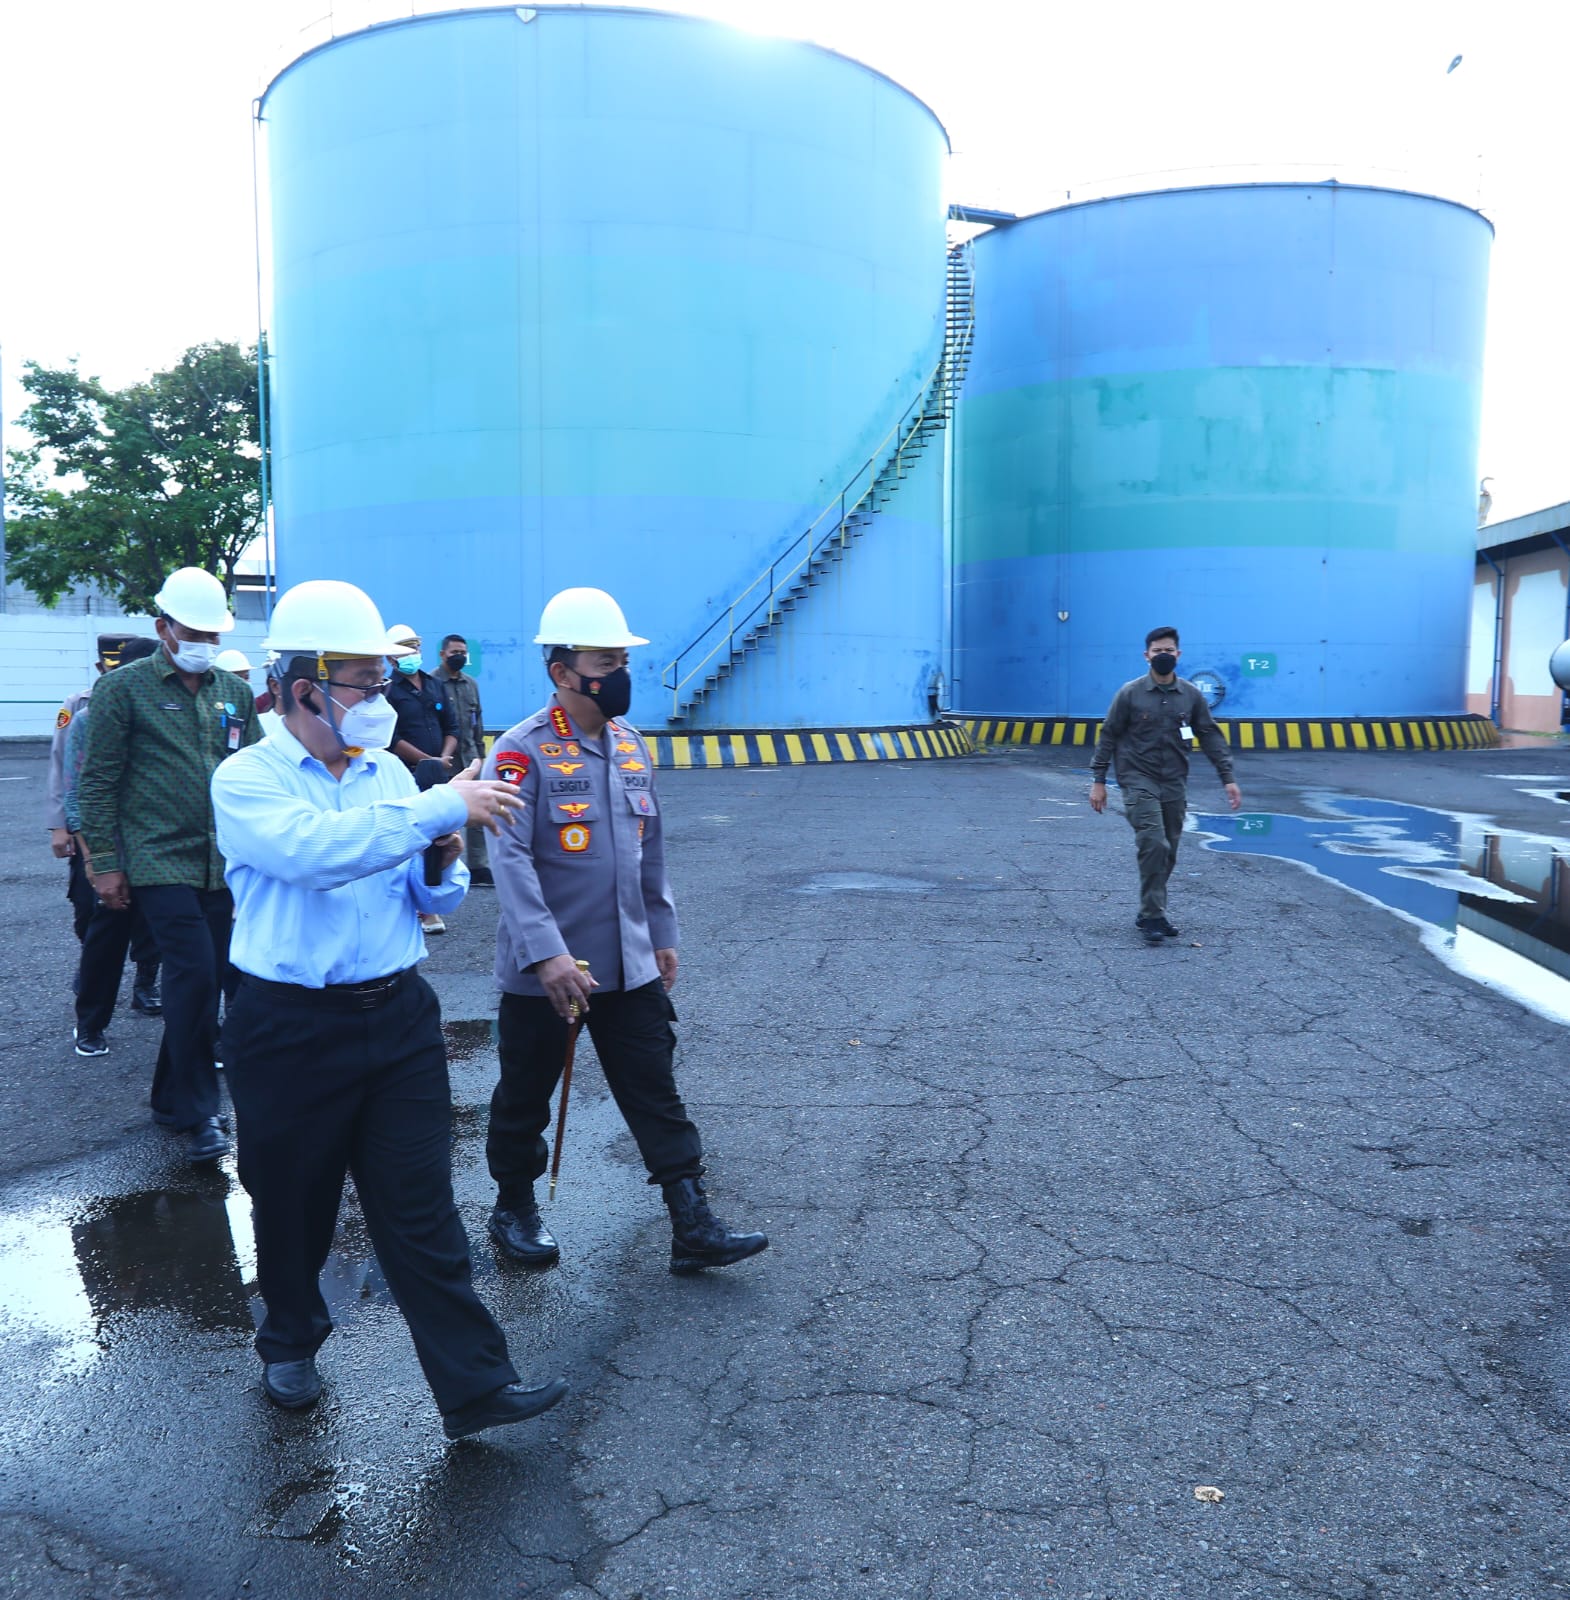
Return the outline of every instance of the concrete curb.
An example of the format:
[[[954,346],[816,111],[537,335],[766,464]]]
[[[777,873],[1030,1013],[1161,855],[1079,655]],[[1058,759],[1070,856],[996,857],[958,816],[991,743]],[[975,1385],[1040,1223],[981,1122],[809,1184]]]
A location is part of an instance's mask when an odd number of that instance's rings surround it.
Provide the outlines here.
[[[643,734],[654,754],[655,765],[663,769],[718,768],[874,761],[943,759],[973,755],[976,749],[970,735],[958,724],[947,724],[862,730],[755,730],[684,734]]]
[[[1500,733],[1490,720],[1475,714],[1441,718],[1294,718],[1216,719],[1226,739],[1239,750],[1308,751],[1432,750],[1494,747],[1500,743]],[[1101,719],[1065,717],[1034,719],[966,717],[960,724],[976,744],[1092,746],[1099,735]]]

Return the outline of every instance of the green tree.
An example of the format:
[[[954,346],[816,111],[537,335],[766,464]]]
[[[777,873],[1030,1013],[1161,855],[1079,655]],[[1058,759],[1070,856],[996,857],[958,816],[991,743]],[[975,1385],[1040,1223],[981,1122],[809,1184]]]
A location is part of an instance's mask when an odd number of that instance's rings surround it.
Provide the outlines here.
[[[130,610],[148,610],[167,572],[187,564],[211,571],[233,592],[236,562],[261,531],[259,418],[255,354],[231,342],[193,346],[172,369],[118,391],[76,370],[25,363],[23,385],[33,400],[18,420],[32,442],[7,454],[7,570],[48,606],[76,586],[94,584]]]

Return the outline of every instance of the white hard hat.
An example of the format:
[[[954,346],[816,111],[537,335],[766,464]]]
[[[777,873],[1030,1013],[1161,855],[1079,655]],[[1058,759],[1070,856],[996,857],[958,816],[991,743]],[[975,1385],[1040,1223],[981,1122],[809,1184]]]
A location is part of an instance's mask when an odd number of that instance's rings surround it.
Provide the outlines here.
[[[309,580],[293,586],[279,598],[273,610],[267,648],[277,658],[299,653],[369,658],[410,654],[410,650],[390,644],[378,609],[369,596],[352,584],[336,580]]]
[[[418,641],[420,637],[418,631],[405,625],[397,625],[388,629],[386,635],[389,645],[398,648],[409,646],[403,653],[414,653],[413,641]]]
[[[232,631],[234,624],[223,585],[216,577],[196,567],[183,567],[169,574],[154,601],[159,611],[195,632],[220,633]]]
[[[597,588],[579,587],[562,590],[547,602],[542,613],[535,644],[568,648],[617,648],[645,645],[650,641],[631,633],[619,604],[606,592]]]
[[[214,662],[215,667],[240,675],[248,674],[252,669],[252,664],[244,653],[236,648],[230,648],[219,653]]]

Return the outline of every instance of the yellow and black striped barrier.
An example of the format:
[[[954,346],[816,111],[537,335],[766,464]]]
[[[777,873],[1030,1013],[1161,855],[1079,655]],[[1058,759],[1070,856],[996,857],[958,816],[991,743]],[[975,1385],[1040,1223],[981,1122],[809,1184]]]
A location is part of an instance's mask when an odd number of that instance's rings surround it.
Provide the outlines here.
[[[973,755],[976,750],[968,734],[957,724],[946,724],[866,730],[803,730],[696,733],[644,733],[659,769],[773,766],[847,762],[937,759]]]
[[[1475,714],[1441,718],[1284,718],[1217,719],[1221,732],[1235,748],[1244,751],[1356,751],[1465,749],[1498,746],[1499,732],[1489,719]],[[1101,719],[1060,717],[1040,719],[966,718],[960,723],[977,745],[1094,746],[1100,731]]]

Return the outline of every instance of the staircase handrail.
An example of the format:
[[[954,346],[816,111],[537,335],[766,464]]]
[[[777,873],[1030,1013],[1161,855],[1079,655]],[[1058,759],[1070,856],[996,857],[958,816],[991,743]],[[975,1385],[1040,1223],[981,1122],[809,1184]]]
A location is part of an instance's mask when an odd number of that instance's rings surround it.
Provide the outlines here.
[[[945,297],[945,339],[940,356],[901,415],[834,497],[802,532],[697,635],[663,670],[661,683],[673,693],[673,720],[681,715],[682,693],[722,651],[732,652],[738,631],[744,631],[765,605],[772,614],[775,597],[811,565],[817,553],[837,532],[843,542],[846,521],[866,504],[891,466],[902,477],[904,451],[929,420],[935,398],[937,415],[946,416],[955,391],[954,368],[967,360],[974,332],[974,304],[967,293],[963,337],[956,340],[947,323],[955,302]],[[681,662],[723,625],[724,633],[684,675]],[[971,249],[968,240],[948,251],[949,261],[963,260],[968,274]],[[822,540],[817,534],[830,517],[835,519]],[[793,552],[805,543],[802,557],[792,563]],[[884,450],[897,439],[893,453],[884,461]],[[856,485],[870,472],[866,486],[856,493]]]
[[[681,693],[735,637],[738,627],[744,629],[754,616],[803,570],[832,532],[821,541],[815,536],[826,520],[838,513],[832,529],[842,532],[846,518],[858,510],[872,492],[882,472],[876,473],[858,496],[851,498],[859,479],[878,463],[891,440],[900,440],[887,465],[900,462],[911,437],[926,421],[928,404],[950,355],[946,349],[894,426],[885,434],[866,461],[853,472],[843,488],[763,572],[743,589],[664,669],[661,685],[673,692],[673,715],[680,715]],[[680,670],[682,660],[723,624],[726,633],[684,677]],[[738,609],[766,583],[768,585],[738,619]],[[798,545],[806,544],[802,559],[786,567]],[[908,430],[905,423],[919,407],[920,415]]]

